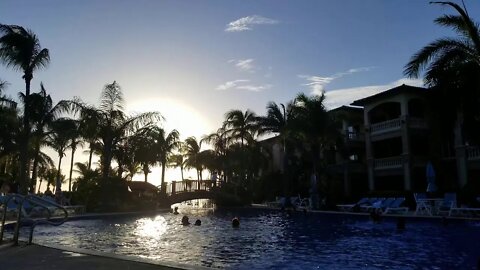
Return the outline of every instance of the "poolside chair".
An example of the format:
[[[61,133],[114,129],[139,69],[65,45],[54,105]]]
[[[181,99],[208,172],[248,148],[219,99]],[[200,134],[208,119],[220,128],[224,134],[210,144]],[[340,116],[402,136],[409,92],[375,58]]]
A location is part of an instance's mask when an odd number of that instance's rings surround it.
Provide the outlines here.
[[[432,209],[430,205],[426,202],[427,197],[425,193],[414,193],[414,197],[416,204],[416,206],[415,215],[419,214],[423,214],[432,215]]]
[[[457,204],[456,203],[456,193],[445,193],[443,202],[440,204],[437,210],[438,214],[445,214],[450,216],[452,208],[456,208]]]
[[[371,204],[373,205],[370,206],[366,206],[362,207],[362,209],[368,212],[369,212],[375,209],[379,209],[383,211],[385,209],[389,207],[395,200],[395,198],[379,198],[381,199]]]
[[[361,206],[367,204],[369,204],[369,201],[370,199],[366,197],[362,198],[356,203],[354,204],[342,204],[336,205],[339,210],[342,211],[350,211],[356,206]]]
[[[399,212],[404,214],[408,212],[409,208],[407,207],[401,207],[401,205],[405,202],[405,198],[403,197],[399,198],[396,198],[387,208],[386,207],[383,213],[385,214],[392,213],[399,213]]]

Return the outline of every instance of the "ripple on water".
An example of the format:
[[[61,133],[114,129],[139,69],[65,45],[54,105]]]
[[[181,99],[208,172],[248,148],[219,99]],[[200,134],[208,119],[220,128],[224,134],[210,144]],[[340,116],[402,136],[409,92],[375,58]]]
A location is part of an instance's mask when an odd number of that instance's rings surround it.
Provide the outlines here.
[[[394,222],[385,221],[381,224],[374,224],[364,217],[349,217],[296,213],[290,215],[271,211],[238,209],[227,211],[203,212],[196,211],[189,214],[191,220],[202,219],[202,226],[182,226],[180,222],[181,216],[167,214],[145,217],[125,217],[109,218],[102,220],[81,220],[69,222],[59,227],[38,226],[35,233],[35,242],[57,244],[120,254],[137,256],[160,261],[170,261],[217,268],[242,269],[427,269],[475,269],[475,263],[479,255],[480,242],[468,239],[480,239],[480,223],[450,224],[446,227],[435,223],[423,222],[411,222],[404,231],[397,231]],[[233,216],[239,216],[241,224],[239,229],[232,228],[230,223]]]

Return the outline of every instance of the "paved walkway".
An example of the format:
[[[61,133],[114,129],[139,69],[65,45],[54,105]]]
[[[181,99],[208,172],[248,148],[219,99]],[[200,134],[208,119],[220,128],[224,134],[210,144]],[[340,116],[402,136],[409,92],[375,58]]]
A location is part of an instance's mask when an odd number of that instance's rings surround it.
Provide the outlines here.
[[[91,254],[85,254],[36,245],[21,245],[16,247],[6,247],[0,248],[0,269],[5,270],[15,270],[19,269],[32,270],[55,270],[59,269],[76,270],[96,269],[101,270],[107,270],[116,269],[114,270],[131,269],[145,270],[162,269],[171,270],[184,268],[171,266],[173,267],[159,265],[152,262],[142,262],[140,258],[135,261],[125,260],[120,256],[116,255],[100,256],[100,253],[96,255],[89,252]]]

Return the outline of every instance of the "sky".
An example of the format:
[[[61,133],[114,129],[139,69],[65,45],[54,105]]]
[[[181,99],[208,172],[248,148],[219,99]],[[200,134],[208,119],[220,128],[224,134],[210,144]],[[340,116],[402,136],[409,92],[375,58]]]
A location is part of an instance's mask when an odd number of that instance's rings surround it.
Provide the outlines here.
[[[116,80],[124,92],[127,108],[132,114],[145,111],[159,111],[167,120],[162,124],[168,131],[176,127],[183,138],[211,133],[220,127],[226,112],[233,109],[250,109],[260,115],[264,115],[267,102],[287,103],[299,93],[313,94],[325,91],[327,108],[334,108],[404,83],[417,86],[422,86],[422,79],[406,79],[403,74],[403,68],[413,54],[431,41],[444,36],[455,36],[452,31],[434,24],[433,19],[446,13],[453,13],[453,9],[420,0],[304,0],[300,1],[272,0],[192,0],[188,1],[136,0],[90,0],[76,1],[46,0],[42,1],[0,0],[0,23],[21,25],[32,30],[38,35],[42,46],[50,50],[51,62],[47,68],[36,73],[32,83],[32,90],[38,90],[41,81],[55,101],[77,97],[91,104],[97,104],[102,87]],[[24,91],[24,84],[19,73],[0,65],[0,79],[9,82],[6,94],[15,98],[18,91]],[[465,0],[470,16],[480,19],[480,0]]]

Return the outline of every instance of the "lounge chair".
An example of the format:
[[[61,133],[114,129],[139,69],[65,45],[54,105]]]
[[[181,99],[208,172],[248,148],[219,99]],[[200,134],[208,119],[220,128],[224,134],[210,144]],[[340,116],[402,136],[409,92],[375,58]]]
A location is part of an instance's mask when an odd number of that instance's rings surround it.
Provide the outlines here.
[[[369,204],[370,199],[366,197],[362,198],[356,203],[354,204],[342,204],[336,205],[339,210],[344,211],[349,211],[353,210],[353,207],[357,206],[361,206],[367,204]]]
[[[380,198],[380,199],[373,203],[372,204],[371,206],[365,206],[361,207],[363,211],[369,212],[375,209],[379,209],[383,211],[385,209],[391,205],[395,200],[394,198]]]
[[[438,214],[444,214],[450,216],[452,208],[456,208],[457,204],[456,203],[456,193],[445,193],[443,202],[440,204],[437,210]]]
[[[401,207],[401,205],[405,202],[405,198],[401,197],[402,198],[397,198],[385,209],[383,213],[385,214],[392,213],[398,213],[400,212],[404,214],[408,212],[409,208],[407,207]]]
[[[426,202],[427,197],[425,193],[414,193],[414,197],[416,204],[416,206],[415,215],[419,214],[423,214],[432,215],[432,209],[430,205]]]

